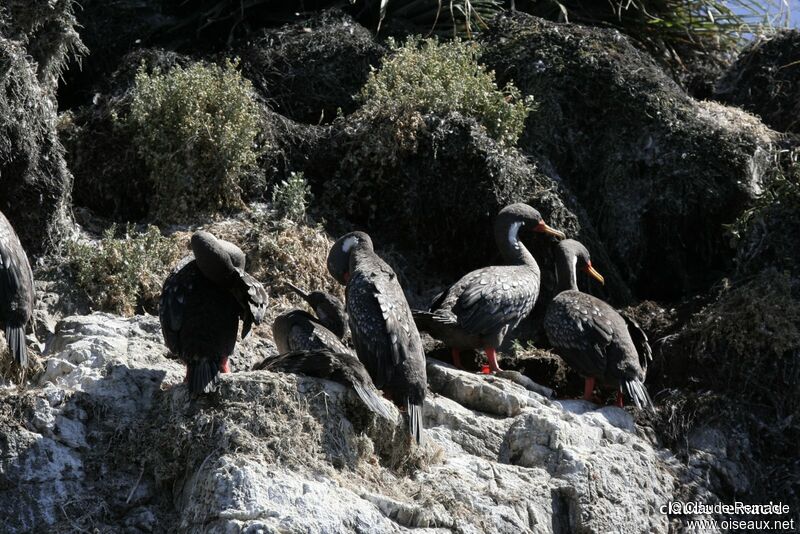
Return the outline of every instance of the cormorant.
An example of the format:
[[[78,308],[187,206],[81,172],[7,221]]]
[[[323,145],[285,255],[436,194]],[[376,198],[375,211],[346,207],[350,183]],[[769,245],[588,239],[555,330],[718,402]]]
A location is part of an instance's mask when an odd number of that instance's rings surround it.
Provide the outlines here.
[[[419,445],[423,439],[423,407],[427,384],[426,375],[426,363],[421,341],[406,298],[394,272],[374,251],[372,240],[365,232],[351,232],[339,238],[330,250],[327,260],[327,266],[330,273],[338,282],[346,286],[346,306],[351,334],[358,358],[363,362],[376,387],[383,390],[395,403],[408,411],[409,431]]]
[[[519,231],[526,230],[553,235],[560,239],[565,237],[563,233],[547,226],[538,211],[523,202],[504,207],[496,217],[494,228],[496,244],[508,265],[492,266],[476,270],[467,274],[437,297],[428,312],[414,311],[414,318],[420,330],[429,332],[433,337],[442,341],[452,350],[454,363],[460,367],[460,349],[484,349],[492,372],[501,371],[497,362],[496,351],[501,345],[505,336],[515,328],[532,310],[539,294],[540,282],[540,271],[536,261],[519,239]]]
[[[166,345],[175,354],[187,364],[186,380],[192,393],[210,392],[219,372],[229,373],[229,358],[234,351],[240,316],[244,322],[242,338],[246,336],[253,322],[259,324],[263,318],[268,298],[263,286],[244,271],[244,253],[231,243],[217,239],[207,232],[198,232],[192,236],[191,244],[195,257],[184,258],[167,278],[163,286],[160,302],[159,316]]]
[[[644,385],[648,361],[653,359],[646,335],[634,320],[618,312],[604,301],[578,290],[576,269],[584,271],[603,284],[604,278],[593,268],[588,250],[576,240],[564,240],[558,244],[557,273],[561,292],[549,303],[544,323],[547,336],[559,355],[572,367],[585,378],[584,398],[591,401],[596,379],[599,384],[617,389],[617,405],[622,407],[622,391],[632,398],[637,408],[653,408],[653,403]]]
[[[17,365],[24,369],[28,364],[26,339],[25,334],[26,326],[31,318],[35,302],[35,292],[32,272],[29,261],[17,235],[13,228],[2,212],[0,212],[0,323],[3,327],[9,352]]]

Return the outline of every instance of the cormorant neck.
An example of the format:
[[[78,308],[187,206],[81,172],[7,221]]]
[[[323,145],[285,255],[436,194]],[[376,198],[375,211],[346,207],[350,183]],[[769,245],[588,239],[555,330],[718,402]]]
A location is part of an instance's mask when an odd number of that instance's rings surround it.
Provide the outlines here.
[[[507,224],[497,224],[495,230],[495,238],[499,249],[506,262],[510,264],[537,266],[533,257],[524,245],[519,239],[518,234],[523,222],[521,221],[513,221]]]
[[[574,290],[578,290],[576,269],[577,263],[577,255],[563,253],[560,254],[556,263],[556,272],[559,291]]]

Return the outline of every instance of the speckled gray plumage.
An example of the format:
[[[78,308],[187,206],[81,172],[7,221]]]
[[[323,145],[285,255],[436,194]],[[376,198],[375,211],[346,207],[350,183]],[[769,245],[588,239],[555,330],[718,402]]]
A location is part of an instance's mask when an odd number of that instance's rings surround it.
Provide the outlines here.
[[[18,366],[25,368],[28,364],[25,334],[26,325],[30,321],[35,302],[35,292],[32,272],[29,261],[16,233],[7,218],[0,211],[0,326],[3,327],[10,353]]]
[[[328,258],[328,267],[333,277],[346,285],[346,306],[352,338],[359,358],[364,364],[377,387],[389,392],[396,402],[408,408],[410,432],[419,443],[422,439],[422,410],[427,384],[424,352],[419,334],[403,291],[393,270],[374,252],[371,239],[363,232],[354,232],[341,237],[333,246]]]
[[[652,402],[643,385],[646,375],[647,361],[652,358],[646,335],[632,319],[621,314],[604,301],[576,289],[576,269],[584,267],[588,261],[588,252],[580,243],[572,241],[559,243],[559,281],[563,289],[548,305],[544,323],[547,336],[559,355],[582,376],[595,378],[603,385],[624,388],[639,408],[652,406]]]

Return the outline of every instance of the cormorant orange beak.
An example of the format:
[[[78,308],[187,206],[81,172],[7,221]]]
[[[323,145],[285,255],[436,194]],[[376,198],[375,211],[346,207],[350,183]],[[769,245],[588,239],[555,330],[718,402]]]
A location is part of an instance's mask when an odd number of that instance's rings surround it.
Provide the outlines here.
[[[540,221],[537,226],[533,227],[533,231],[548,234],[554,236],[560,240],[567,238],[564,233],[553,228],[547,225],[544,221]]]
[[[604,285],[604,278],[598,271],[594,269],[590,261],[584,269],[585,272],[587,273],[599,282]]]

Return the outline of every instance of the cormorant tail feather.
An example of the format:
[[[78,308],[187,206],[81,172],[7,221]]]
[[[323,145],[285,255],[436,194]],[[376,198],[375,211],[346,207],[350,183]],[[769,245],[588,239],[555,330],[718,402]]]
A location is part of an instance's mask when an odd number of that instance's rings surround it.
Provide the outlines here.
[[[423,414],[423,408],[422,404],[415,404],[409,399],[407,403],[408,420],[409,426],[409,432],[418,445],[422,445],[424,441],[424,432],[422,420]]]
[[[190,392],[195,393],[208,393],[214,390],[215,385],[215,381],[219,372],[219,367],[217,363],[205,358],[187,366],[189,376],[188,381]]]
[[[19,326],[7,325],[5,331],[6,340],[8,345],[9,353],[13,356],[15,363],[24,369],[28,366],[27,349],[24,326]]]
[[[643,383],[636,379],[631,379],[629,380],[623,380],[622,384],[628,396],[631,398],[638,409],[647,409],[652,412],[655,411],[653,402],[646,388]]]

